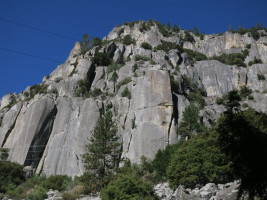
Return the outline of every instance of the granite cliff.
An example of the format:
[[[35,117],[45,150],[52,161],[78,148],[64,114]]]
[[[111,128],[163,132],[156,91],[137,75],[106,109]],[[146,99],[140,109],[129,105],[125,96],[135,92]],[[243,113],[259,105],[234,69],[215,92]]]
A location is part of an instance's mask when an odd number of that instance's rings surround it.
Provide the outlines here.
[[[65,174],[73,177],[84,173],[84,168],[82,158],[86,145],[99,118],[101,109],[107,106],[111,106],[113,115],[117,122],[118,129],[123,145],[122,157],[127,157],[133,162],[139,163],[142,155],[152,160],[159,149],[163,149],[169,144],[176,143],[179,138],[177,127],[182,118],[183,111],[190,103],[186,81],[191,83],[204,93],[205,105],[200,112],[201,120],[207,125],[218,118],[224,107],[215,100],[221,98],[230,91],[235,89],[239,90],[245,86],[252,91],[249,98],[244,98],[242,104],[266,113],[267,109],[267,79],[267,33],[263,30],[257,30],[259,37],[255,38],[249,33],[242,34],[229,32],[223,34],[201,35],[179,29],[169,28],[150,21],[146,22],[140,21],[115,27],[101,43],[89,49],[86,53],[81,53],[81,44],[77,42],[66,61],[60,65],[48,76],[43,78],[42,84],[29,87],[19,94],[8,94],[3,97],[0,104],[0,147],[10,149],[8,159],[27,166],[32,166],[37,173],[49,175],[56,174]],[[243,58],[240,64],[223,63],[219,58],[226,55],[232,55]],[[96,57],[100,55],[113,61],[108,64],[97,62]]]

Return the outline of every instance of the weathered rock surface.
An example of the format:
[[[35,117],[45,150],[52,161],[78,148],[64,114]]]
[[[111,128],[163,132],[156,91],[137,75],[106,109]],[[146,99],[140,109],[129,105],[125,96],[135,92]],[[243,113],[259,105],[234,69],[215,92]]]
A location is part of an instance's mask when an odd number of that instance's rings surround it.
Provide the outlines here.
[[[108,105],[112,105],[112,111],[118,127],[118,133],[123,143],[123,149],[122,156],[128,158],[133,162],[139,163],[142,155],[152,160],[159,149],[164,149],[168,144],[172,144],[178,141],[177,127],[183,116],[183,112],[190,103],[185,94],[189,94],[189,89],[185,85],[185,79],[194,84],[208,94],[205,99],[207,105],[198,113],[206,125],[217,119],[224,110],[223,106],[217,104],[216,99],[223,96],[233,89],[239,90],[242,86],[246,86],[253,91],[252,95],[254,99],[248,98],[242,102],[259,111],[267,112],[267,80],[267,37],[263,35],[257,41],[247,34],[243,35],[228,32],[221,35],[207,35],[202,38],[191,33],[194,38],[195,42],[183,41],[184,30],[174,32],[169,36],[165,36],[155,23],[145,24],[141,21],[130,25],[123,25],[115,28],[110,32],[102,46],[94,47],[82,56],[80,52],[80,44],[76,43],[65,63],[58,66],[49,76],[45,77],[39,87],[29,87],[19,94],[8,94],[1,99],[0,114],[0,147],[10,148],[9,160],[14,161],[34,169],[37,173],[49,175],[56,174],[66,174],[73,177],[84,173],[84,167],[81,159],[92,132],[100,116],[100,110]],[[182,45],[186,48],[203,53],[208,57],[225,53],[239,53],[246,49],[249,53],[244,62],[253,61],[255,57],[262,60],[263,64],[256,64],[246,67],[230,66],[214,60],[205,60],[193,62],[186,53],[178,49],[162,49],[157,46],[170,41],[173,45]],[[109,66],[97,66],[92,62],[97,49],[113,60],[113,64]],[[129,34],[134,41],[131,45],[123,44],[123,37]],[[149,43],[154,49],[145,49],[140,45],[144,42]],[[145,57],[138,61],[134,57],[140,54]],[[181,188],[176,194],[186,196]]]
[[[46,146],[44,153],[40,162],[37,169],[37,173],[43,173],[48,175],[57,174],[67,174],[74,177],[74,176],[83,174],[84,172],[83,162],[82,155],[85,151],[84,150],[85,145],[89,142],[88,138],[90,138],[92,131],[99,118],[99,111],[96,103],[93,99],[89,99],[83,100],[79,98],[74,99],[58,98],[57,103],[58,112],[55,119],[51,134]]]
[[[238,193],[238,189],[239,185],[238,181],[233,182],[224,184],[219,184],[217,185],[213,183],[209,183],[199,189],[200,188],[188,189],[187,189],[182,186],[179,186],[174,192],[171,188],[170,190],[168,183],[163,183],[159,184],[154,187],[155,193],[163,200],[236,200]],[[243,195],[240,199],[244,200],[249,198],[245,195]]]

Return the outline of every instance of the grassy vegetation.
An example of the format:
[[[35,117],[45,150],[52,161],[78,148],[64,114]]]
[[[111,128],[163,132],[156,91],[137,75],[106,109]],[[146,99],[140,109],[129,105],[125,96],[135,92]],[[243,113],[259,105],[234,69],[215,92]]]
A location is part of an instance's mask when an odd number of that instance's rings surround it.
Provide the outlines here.
[[[107,56],[107,54],[97,51],[96,51],[92,60],[93,60],[93,63],[98,66],[109,66],[107,65],[111,64],[112,60]]]
[[[111,63],[107,68],[107,73],[113,72],[119,70],[123,65],[115,63]]]
[[[149,31],[150,30],[153,25],[154,27],[154,22],[151,20],[149,20],[145,22],[140,26],[139,30],[140,32]]]
[[[259,36],[265,36],[264,34],[262,35],[257,31],[261,30],[265,30],[267,33],[267,28],[266,28],[261,24],[257,23],[254,27],[248,28],[244,28],[240,26],[239,26],[237,30],[234,30],[234,29],[230,27],[229,31],[233,33],[238,33],[242,35],[243,35],[247,33],[248,33],[250,37],[251,36],[256,40],[257,40],[261,37]]]
[[[265,76],[262,74],[257,74],[257,77],[259,81],[263,81],[266,80]]]
[[[130,77],[126,78],[122,80],[119,82],[118,83],[116,86],[117,92],[119,90],[121,86],[127,84],[132,81]]]
[[[121,96],[122,94],[122,97],[128,97],[126,98],[131,99],[131,94],[130,90],[126,87],[122,92]]]
[[[12,181],[13,182],[6,186],[7,190],[3,192],[6,194],[5,195],[15,200],[19,200],[28,198],[29,199],[38,200],[42,200],[46,198],[47,198],[47,196],[46,191],[47,193],[50,189],[57,190],[63,192],[68,193],[72,192],[75,196],[75,198],[79,198],[82,193],[83,193],[82,189],[78,190],[72,190],[76,187],[80,185],[80,189],[81,187],[81,183],[77,178],[73,180],[69,177],[65,175],[56,175],[48,177],[46,177],[34,175],[34,176],[25,180],[25,175],[23,180],[18,184],[13,184],[16,182]],[[20,177],[16,177],[17,180],[18,179]],[[3,163],[0,163],[0,167],[1,165]],[[17,172],[16,173],[18,176]],[[7,182],[2,182],[5,183]]]
[[[249,53],[247,49],[243,51],[241,52],[243,53],[239,53],[227,54],[223,53],[222,55],[218,56],[214,56],[209,59],[213,60],[217,60],[225,64],[230,65],[235,65],[243,67],[246,67],[246,64],[244,62],[245,58],[247,57]]]
[[[150,61],[150,58],[149,58],[145,56],[140,54],[137,54],[134,56],[134,60],[137,61]]]
[[[124,25],[129,26],[131,28],[133,28],[136,23],[138,23],[138,21],[133,21],[131,22],[125,22]]]
[[[122,41],[123,44],[128,45],[135,44],[135,40],[129,35],[125,35]]]
[[[141,47],[147,50],[152,50],[152,46],[148,43],[147,42],[143,42],[142,44],[141,42]]]
[[[248,64],[250,66],[254,64],[261,64],[262,62],[262,60],[261,59],[257,59],[255,56],[253,61],[249,61]]]
[[[194,35],[191,35],[189,31],[185,31],[185,34],[182,39],[184,40],[182,41],[195,42],[195,40],[193,36]]]
[[[162,50],[166,52],[167,54],[170,50],[175,49],[176,49],[181,53],[187,53],[189,60],[192,60],[190,61],[194,62],[202,60],[207,60],[208,58],[204,54],[188,49],[186,49],[182,47],[179,45],[175,44],[175,43],[162,40],[161,42],[162,43],[153,49],[156,50]]]
[[[203,108],[206,104],[204,97],[206,96],[206,92],[202,89],[197,87],[197,85],[190,80],[186,75],[183,75],[182,78],[182,83],[183,93],[191,103],[193,103],[199,107],[199,108]]]
[[[165,37],[168,37],[172,36],[172,33],[170,29],[169,29],[165,26],[159,22],[156,22],[159,32]]]

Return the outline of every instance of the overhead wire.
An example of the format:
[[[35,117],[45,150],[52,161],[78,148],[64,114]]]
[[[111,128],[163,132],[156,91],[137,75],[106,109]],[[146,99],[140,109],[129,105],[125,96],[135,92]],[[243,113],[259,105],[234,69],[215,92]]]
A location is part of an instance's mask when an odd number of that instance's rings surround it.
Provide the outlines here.
[[[78,41],[77,39],[67,36],[57,33],[53,32],[43,29],[33,26],[25,24],[18,22],[8,19],[1,17],[0,16],[0,20],[3,21],[13,24],[25,27],[31,29],[42,32],[54,35],[58,37],[59,37],[70,40],[74,41]]]
[[[78,41],[79,40],[65,35],[64,35],[50,31],[40,28],[30,25],[24,24],[20,22],[14,21],[6,18],[0,17],[0,20],[5,22],[20,26],[28,28],[34,30],[46,33],[51,34],[58,37],[74,41]],[[0,47],[0,50],[8,52],[10,52],[23,55],[25,56],[32,57],[39,59],[50,61],[57,63],[63,63],[63,61],[60,61],[52,58],[44,57],[36,55],[31,54],[26,52],[16,50],[8,48]]]
[[[35,55],[24,52],[11,49],[7,49],[7,48],[0,47],[0,50],[8,52],[10,52],[23,55],[26,56],[33,57],[39,59],[50,61],[58,63],[63,63],[63,61],[61,61],[54,59],[49,58]]]

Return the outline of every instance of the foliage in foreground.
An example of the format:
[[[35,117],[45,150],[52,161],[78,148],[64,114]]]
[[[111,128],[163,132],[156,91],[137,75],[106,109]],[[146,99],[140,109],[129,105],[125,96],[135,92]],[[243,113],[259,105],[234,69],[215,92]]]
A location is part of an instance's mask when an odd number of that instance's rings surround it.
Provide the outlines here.
[[[47,196],[46,192],[50,189],[61,191],[63,191],[71,189],[75,185],[80,184],[76,181],[71,181],[73,180],[69,177],[65,175],[58,175],[47,177],[40,176],[36,175],[32,176],[34,177],[29,178],[23,182],[17,186],[12,183],[9,186],[5,192],[5,195],[15,200],[25,199],[27,198],[35,200],[42,200],[46,198],[47,198]]]
[[[5,193],[9,188],[18,186],[20,184],[24,182],[26,178],[23,170],[23,166],[20,165],[16,163],[8,161],[0,161],[0,193]]]
[[[145,199],[149,200],[152,199],[156,200],[159,198],[154,194],[153,187],[155,179],[151,162],[146,159],[145,157],[141,157],[141,164],[131,164],[130,160],[125,160],[122,167],[117,169],[115,178],[101,191],[101,198],[104,199],[119,199],[117,200],[123,199],[127,200],[128,199]]]
[[[233,179],[231,172],[231,164],[228,159],[226,155],[220,151],[218,144],[218,134],[211,129],[205,133],[200,134],[187,141],[184,141],[182,145],[176,150],[171,159],[171,161],[167,169],[167,176],[169,181],[172,188],[176,188],[180,185],[184,185],[186,187],[192,188],[199,184],[203,185],[210,182],[217,183],[224,183]]]
[[[220,145],[222,150],[228,155],[233,165],[233,172],[236,177],[241,180],[241,184],[239,194],[239,198],[243,191],[248,191],[250,198],[252,198],[256,195],[261,197],[263,199],[267,199],[267,173],[266,169],[267,163],[267,150],[266,146],[267,142],[267,115],[263,113],[260,113],[252,109],[241,111],[239,101],[241,99],[237,91],[231,91],[228,96],[228,100],[226,104],[227,109],[223,116],[220,118],[218,128]]]
[[[152,162],[153,169],[155,174],[155,180],[158,181],[166,181],[167,179],[167,168],[169,165],[171,161],[171,158],[174,154],[177,149],[180,148],[180,147],[182,143],[180,142],[178,143],[173,145],[169,145],[163,150],[159,150],[156,155],[153,161]]]
[[[137,176],[132,174],[122,174],[108,184],[101,192],[101,198],[104,200],[112,200],[116,199],[117,200],[138,199],[149,200],[153,200],[157,199],[153,191],[153,185]]]

